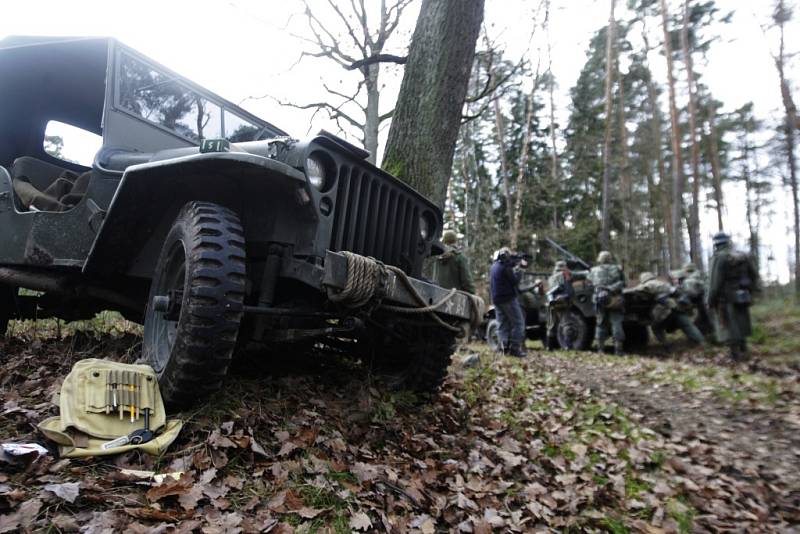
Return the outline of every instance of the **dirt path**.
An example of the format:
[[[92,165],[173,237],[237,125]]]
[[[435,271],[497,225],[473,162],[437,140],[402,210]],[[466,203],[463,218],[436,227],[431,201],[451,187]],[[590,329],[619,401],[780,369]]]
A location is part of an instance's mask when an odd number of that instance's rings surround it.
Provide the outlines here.
[[[797,396],[797,378],[777,378],[758,373],[751,374],[729,366],[719,366],[713,360],[699,365],[697,355],[688,355],[682,360],[659,360],[648,357],[619,358],[590,355],[540,354],[539,366],[557,375],[562,381],[588,387],[592,397],[604,398],[625,408],[636,421],[663,436],[676,456],[671,462],[674,470],[700,486],[717,476],[721,482],[728,480],[739,490],[761,495],[769,507],[768,513],[779,515],[790,522],[800,520],[800,406]]]

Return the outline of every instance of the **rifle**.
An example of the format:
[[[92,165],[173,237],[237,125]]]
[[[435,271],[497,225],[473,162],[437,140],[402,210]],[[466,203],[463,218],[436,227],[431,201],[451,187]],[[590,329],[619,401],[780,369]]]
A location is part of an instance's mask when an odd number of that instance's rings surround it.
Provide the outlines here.
[[[562,254],[563,254],[566,259],[571,261],[579,265],[584,269],[587,270],[591,269],[591,266],[586,262],[577,256],[573,254],[548,237],[543,238],[549,245]]]

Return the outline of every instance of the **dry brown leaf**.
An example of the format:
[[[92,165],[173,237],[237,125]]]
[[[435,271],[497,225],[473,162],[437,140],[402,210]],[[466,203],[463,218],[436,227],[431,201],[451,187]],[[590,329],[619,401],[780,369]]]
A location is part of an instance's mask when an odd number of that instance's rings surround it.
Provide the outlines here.
[[[42,501],[38,499],[31,499],[21,504],[15,512],[6,515],[0,516],[0,533],[13,532],[17,531],[21,525],[27,526],[32,524],[36,518],[42,506]]]
[[[358,531],[365,531],[372,528],[372,523],[369,517],[366,513],[362,512],[355,512],[350,518],[349,525],[351,529]]]

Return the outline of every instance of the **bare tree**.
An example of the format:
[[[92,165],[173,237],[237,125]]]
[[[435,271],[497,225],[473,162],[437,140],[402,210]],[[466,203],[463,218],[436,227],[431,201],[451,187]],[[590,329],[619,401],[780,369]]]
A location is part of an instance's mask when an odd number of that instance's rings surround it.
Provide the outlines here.
[[[356,89],[350,93],[323,83],[332,100],[310,103],[280,102],[282,104],[301,109],[313,109],[326,112],[342,129],[341,120],[360,131],[364,146],[371,154],[369,160],[375,164],[378,147],[378,134],[381,123],[390,118],[393,112],[380,113],[380,87],[379,83],[381,63],[405,64],[407,57],[386,52],[387,43],[397,28],[405,8],[415,0],[381,0],[375,28],[372,23],[365,0],[353,0],[348,3],[327,0],[331,16],[323,17],[312,9],[309,0],[302,0],[305,6],[304,15],[310,36],[295,35],[313,48],[301,53],[301,57],[323,58],[335,62],[347,71],[358,71],[360,77]],[[351,113],[352,108],[358,111],[361,116]]]
[[[530,143],[532,135],[532,124],[535,105],[535,94],[540,80],[539,71],[539,65],[537,65],[533,80],[533,85],[527,99],[526,107],[524,135],[520,158],[518,165],[518,173],[516,181],[516,198],[513,213],[513,217],[510,235],[510,245],[513,250],[517,248],[520,229],[522,224],[523,198],[526,188],[526,176],[528,168]]]
[[[605,131],[603,155],[602,207],[601,234],[601,247],[608,250],[610,243],[610,215],[609,211],[610,199],[610,162],[612,122],[612,97],[614,54],[614,47],[616,23],[614,14],[615,10],[616,0],[610,0],[610,12],[607,30],[606,55],[605,105]]]
[[[670,263],[672,267],[678,267],[682,263],[683,257],[682,228],[681,224],[683,208],[683,193],[684,187],[683,162],[680,139],[680,131],[676,101],[671,38],[668,26],[668,14],[665,0],[660,0],[664,45],[664,51],[667,62],[667,71],[669,95],[669,102],[671,125],[671,140],[673,156],[672,173],[672,195],[671,218],[672,233],[670,257]]]

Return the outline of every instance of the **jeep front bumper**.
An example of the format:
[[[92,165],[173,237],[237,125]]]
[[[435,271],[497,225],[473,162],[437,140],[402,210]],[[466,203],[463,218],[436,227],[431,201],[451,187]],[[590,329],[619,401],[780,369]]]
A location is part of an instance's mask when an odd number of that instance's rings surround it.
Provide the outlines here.
[[[348,261],[345,255],[327,250],[323,267],[295,260],[283,262],[280,276],[297,279],[324,292],[331,288],[339,291],[346,287],[348,276]],[[444,320],[456,322],[468,322],[482,316],[482,309],[483,303],[477,298],[459,290],[434,311]],[[380,294],[381,302],[412,308],[419,307],[418,301],[395,272],[387,270]],[[428,305],[440,302],[448,296],[451,291],[430,283],[408,277],[408,281]]]

